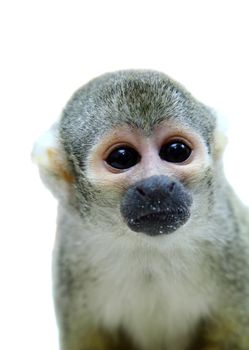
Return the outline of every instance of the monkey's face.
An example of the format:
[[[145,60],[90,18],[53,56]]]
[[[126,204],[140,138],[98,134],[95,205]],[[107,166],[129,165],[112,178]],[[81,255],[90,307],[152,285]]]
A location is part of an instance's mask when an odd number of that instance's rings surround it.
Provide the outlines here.
[[[125,224],[125,228],[155,236],[180,230],[186,224],[190,230],[200,224],[203,217],[208,215],[212,193],[215,146],[214,131],[216,127],[216,118],[209,109],[197,101],[182,87],[163,74],[149,71],[124,71],[108,74],[94,80],[75,93],[66,107],[60,123],[60,137],[73,169],[76,180],[76,193],[79,199],[79,208],[81,213],[86,216],[86,208],[97,208],[102,216],[99,221],[106,221],[120,228],[120,219]]]
[[[191,210],[193,199],[193,184],[198,183],[209,161],[207,148],[201,137],[187,127],[180,126],[175,123],[161,122],[149,135],[145,135],[142,130],[132,127],[126,126],[115,129],[105,135],[101,140],[92,150],[88,158],[86,174],[92,184],[100,189],[102,197],[109,197],[114,193],[123,220],[131,230],[144,233],[152,236],[171,233],[186,223],[191,216]]]

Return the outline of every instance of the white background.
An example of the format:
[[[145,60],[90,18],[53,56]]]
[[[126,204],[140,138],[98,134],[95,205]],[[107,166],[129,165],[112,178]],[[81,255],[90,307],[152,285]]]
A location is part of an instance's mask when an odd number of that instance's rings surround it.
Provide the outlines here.
[[[66,102],[75,89],[95,76],[108,71],[127,68],[149,68],[163,71],[182,83],[197,97],[225,115],[230,123],[229,143],[225,159],[225,167],[229,180],[245,202],[249,204],[248,163],[248,135],[249,117],[248,96],[249,60],[248,45],[249,27],[247,1],[156,1],[107,1],[45,1],[8,1],[0,8],[1,62],[0,68],[1,128],[1,222],[0,257],[1,280],[0,293],[0,349],[56,350],[58,346],[51,297],[51,281],[50,274],[51,254],[55,228],[56,203],[48,191],[42,186],[35,166],[30,163],[30,155],[33,142],[57,118]]]

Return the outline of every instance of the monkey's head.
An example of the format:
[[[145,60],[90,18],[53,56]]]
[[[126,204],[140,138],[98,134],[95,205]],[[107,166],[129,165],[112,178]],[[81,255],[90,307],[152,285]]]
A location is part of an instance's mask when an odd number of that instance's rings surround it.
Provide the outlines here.
[[[212,111],[192,97],[184,88],[164,74],[152,71],[122,71],[104,75],[91,81],[76,92],[66,106],[56,129],[56,140],[57,148],[49,149],[50,153],[55,155],[50,162],[54,174],[66,183],[83,220],[91,215],[91,211],[105,213],[105,219],[111,221],[114,227],[122,221],[129,232],[135,231],[152,236],[163,235],[175,232],[188,224],[191,230],[191,218],[195,218],[194,224],[198,226],[198,219],[208,215],[211,210],[217,184],[216,171],[220,167],[219,156],[220,145],[216,139],[216,119]]]

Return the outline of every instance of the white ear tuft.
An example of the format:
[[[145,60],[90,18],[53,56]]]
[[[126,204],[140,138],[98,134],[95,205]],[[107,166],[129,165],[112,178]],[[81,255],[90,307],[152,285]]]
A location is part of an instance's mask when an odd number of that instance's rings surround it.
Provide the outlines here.
[[[57,148],[57,124],[54,124],[51,128],[42,134],[35,143],[32,152],[32,159],[34,163],[38,165],[39,168],[43,168],[49,170],[51,167],[51,159],[50,159],[48,150]]]
[[[227,136],[228,126],[228,120],[221,114],[216,112],[217,122],[217,126],[215,132],[215,137],[214,144],[215,142],[214,154],[216,159],[218,159],[222,156],[227,144],[228,140]]]
[[[32,159],[38,166],[41,173],[42,177],[52,177],[58,180],[63,180],[64,182],[71,183],[74,181],[74,177],[69,169],[66,158],[65,152],[61,145],[59,141],[58,132],[58,124],[56,123],[37,140],[34,145],[32,153]]]

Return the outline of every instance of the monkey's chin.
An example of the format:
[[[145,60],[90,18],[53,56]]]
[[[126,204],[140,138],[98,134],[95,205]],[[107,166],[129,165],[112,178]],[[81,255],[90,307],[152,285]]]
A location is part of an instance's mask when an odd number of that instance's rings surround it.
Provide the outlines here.
[[[190,211],[186,210],[180,215],[164,212],[150,213],[146,215],[141,216],[137,218],[129,218],[126,222],[128,226],[132,231],[144,233],[150,236],[155,236],[173,233],[175,231],[184,224],[186,223],[190,216]]]

